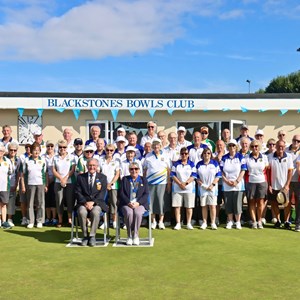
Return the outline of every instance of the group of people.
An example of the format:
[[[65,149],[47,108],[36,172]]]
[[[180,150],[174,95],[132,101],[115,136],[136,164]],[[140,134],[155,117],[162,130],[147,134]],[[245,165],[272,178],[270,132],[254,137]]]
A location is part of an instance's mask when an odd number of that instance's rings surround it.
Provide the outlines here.
[[[22,224],[30,228],[41,228],[46,225],[63,226],[63,213],[66,205],[69,225],[72,221],[72,210],[76,207],[83,234],[82,244],[94,246],[96,242],[95,236],[100,220],[100,212],[104,210],[110,213],[113,228],[117,223],[117,209],[124,215],[124,227],[127,231],[127,245],[139,245],[139,230],[145,210],[151,209],[152,217],[151,228],[165,229],[166,224],[171,221],[173,207],[176,231],[182,228],[182,213],[184,208],[187,229],[192,230],[197,218],[201,229],[206,230],[210,218],[210,227],[214,230],[218,229],[220,205],[224,204],[227,217],[226,229],[242,229],[241,219],[244,197],[247,199],[249,216],[252,228],[262,229],[265,222],[267,203],[271,204],[274,227],[291,229],[290,215],[292,195],[296,201],[295,231],[300,231],[300,134],[294,135],[290,145],[285,139],[286,135],[285,131],[279,131],[276,139],[271,138],[265,143],[263,130],[257,130],[254,137],[249,137],[249,128],[242,124],[240,136],[233,140],[229,129],[222,130],[222,138],[214,142],[209,137],[209,128],[204,126],[194,131],[192,141],[186,141],[186,129],[182,126],[167,135],[163,130],[157,132],[157,124],[151,120],[147,125],[147,132],[142,138],[139,145],[136,132],[128,132],[122,127],[117,128],[117,139],[110,143],[100,138],[101,128],[93,125],[90,130],[91,138],[84,143],[80,137],[74,139],[71,128],[64,129],[62,138],[56,142],[50,140],[44,142],[41,128],[33,133],[34,143],[25,145],[25,153],[17,157],[19,145],[11,136],[11,127],[5,124],[2,129],[3,137],[0,141],[0,203],[2,228],[11,228],[14,224],[15,205],[17,193],[19,189]],[[279,205],[284,205],[284,219],[281,219]]]

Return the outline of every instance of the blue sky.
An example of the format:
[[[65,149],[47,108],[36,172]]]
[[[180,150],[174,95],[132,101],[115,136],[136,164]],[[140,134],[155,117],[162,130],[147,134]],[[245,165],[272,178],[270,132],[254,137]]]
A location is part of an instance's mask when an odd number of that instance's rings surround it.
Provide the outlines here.
[[[291,73],[300,69],[300,52],[295,51],[300,47],[300,4],[298,0],[124,0],[64,0],[0,0],[0,91],[80,92],[104,92],[203,93],[248,93],[247,79],[251,80],[251,93],[266,86],[274,77]]]

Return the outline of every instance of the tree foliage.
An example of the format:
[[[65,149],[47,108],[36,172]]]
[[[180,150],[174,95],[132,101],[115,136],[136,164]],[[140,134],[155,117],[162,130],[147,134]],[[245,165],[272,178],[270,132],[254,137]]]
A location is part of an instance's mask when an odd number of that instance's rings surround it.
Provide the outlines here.
[[[296,72],[294,72],[286,76],[279,76],[273,79],[270,83],[265,89],[263,92],[263,90],[259,90],[259,92],[270,93],[300,93],[300,71]]]

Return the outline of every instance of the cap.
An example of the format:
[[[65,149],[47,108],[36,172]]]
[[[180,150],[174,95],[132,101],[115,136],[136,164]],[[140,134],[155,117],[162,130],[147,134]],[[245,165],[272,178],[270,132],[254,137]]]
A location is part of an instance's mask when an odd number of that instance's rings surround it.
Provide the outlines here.
[[[136,152],[136,148],[132,146],[129,146],[126,148],[126,152],[131,151],[132,151]]]
[[[182,131],[186,132],[186,130],[184,126],[180,126],[177,130],[178,131]]]
[[[86,151],[95,151],[94,147],[90,145],[87,145],[85,146],[83,151],[85,152]]]
[[[264,135],[264,134],[263,130],[259,129],[255,132],[255,135]]]
[[[234,139],[230,139],[230,141],[226,144],[228,145],[232,144],[237,145],[238,144],[236,140]]]
[[[122,127],[120,127],[116,130],[122,132],[126,132],[126,130]]]
[[[119,136],[116,138],[116,142],[126,142],[126,140],[123,136]]]
[[[51,145],[53,145],[54,147],[55,143],[51,140],[49,140],[46,142],[46,146]]]
[[[241,131],[242,129],[249,130],[248,126],[245,124],[244,123],[241,127]]]
[[[76,138],[74,141],[74,145],[82,145],[83,144],[83,140],[80,138]]]
[[[153,144],[157,143],[162,144],[162,141],[158,138],[153,138],[152,140],[152,144]]]
[[[42,134],[42,130],[39,128],[37,129],[33,132],[33,135],[37,135],[38,136]]]

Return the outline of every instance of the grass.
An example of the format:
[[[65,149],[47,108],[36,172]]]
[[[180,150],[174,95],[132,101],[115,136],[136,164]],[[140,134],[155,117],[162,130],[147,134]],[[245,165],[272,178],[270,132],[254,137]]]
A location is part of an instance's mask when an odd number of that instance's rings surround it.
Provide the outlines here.
[[[267,228],[263,230],[253,230],[246,228],[240,231],[220,228],[216,232],[209,229],[201,231],[197,228],[191,232],[186,230],[176,231],[168,228],[164,231],[154,230],[155,243],[153,248],[114,248],[111,244],[106,248],[65,248],[70,236],[70,228],[45,228],[30,230],[17,226],[13,229],[0,232],[1,256],[1,284],[0,299],[98,299],[104,297],[108,299],[296,299],[300,293],[300,280],[298,274],[300,266],[300,234],[290,231]],[[142,228],[141,235],[146,235],[146,229]]]

